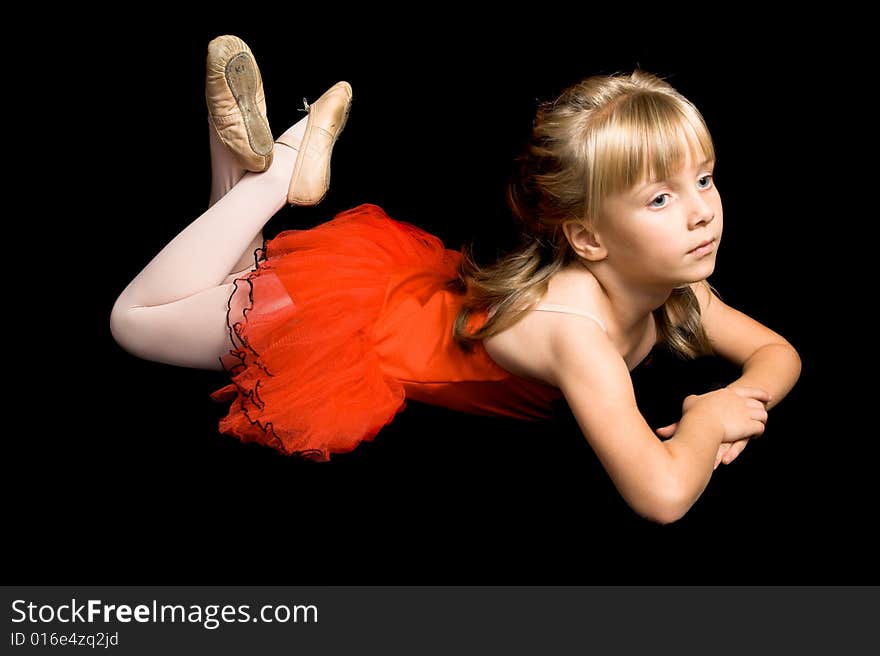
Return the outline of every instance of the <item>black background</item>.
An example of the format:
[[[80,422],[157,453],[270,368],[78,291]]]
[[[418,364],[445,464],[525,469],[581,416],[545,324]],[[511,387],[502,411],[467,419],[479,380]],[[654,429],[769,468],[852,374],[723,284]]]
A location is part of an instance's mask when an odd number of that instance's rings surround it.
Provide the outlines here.
[[[137,12],[112,29],[79,28],[55,39],[45,68],[34,66],[44,124],[34,152],[43,156],[45,211],[29,225],[19,279],[34,285],[12,319],[11,356],[30,354],[12,401],[25,427],[11,433],[6,448],[7,560],[14,583],[309,584],[868,583],[878,580],[865,530],[874,519],[866,480],[855,466],[870,461],[871,447],[854,411],[859,405],[837,366],[858,354],[839,345],[837,312],[825,291],[846,281],[830,273],[827,228],[834,187],[826,137],[815,132],[826,101],[817,92],[834,68],[815,37],[755,22],[734,38],[685,29],[675,21],[649,19],[642,34],[575,19],[463,20],[459,13],[363,17],[297,14],[246,18],[216,13],[188,26],[175,17]],[[374,441],[324,464],[300,462],[216,432],[225,410],[208,396],[227,382],[224,374],[139,361],[116,345],[109,332],[109,313],[118,294],[164,245],[207,207],[211,176],[204,99],[204,50],[213,36],[234,33],[248,42],[260,64],[274,136],[304,116],[297,109],[343,78],[355,89],[351,117],[334,153],[331,193],[318,208],[285,208],[266,225],[267,238],[288,227],[315,225],[362,201],[379,204],[393,217],[420,225],[454,248],[473,238],[486,259],[513,239],[503,194],[509,163],[526,136],[535,106],[583,76],[642,68],[663,76],[700,108],[714,137],[726,228],[712,282],[728,303],[788,338],[805,363],[798,386],[770,415],[766,433],[729,466],[720,466],[703,495],[681,521],[661,527],[636,516],[623,501],[568,414],[542,424],[466,415],[412,402]],[[723,362],[681,363],[660,358],[635,379],[638,400],[653,428],[677,420],[683,397],[737,377]]]

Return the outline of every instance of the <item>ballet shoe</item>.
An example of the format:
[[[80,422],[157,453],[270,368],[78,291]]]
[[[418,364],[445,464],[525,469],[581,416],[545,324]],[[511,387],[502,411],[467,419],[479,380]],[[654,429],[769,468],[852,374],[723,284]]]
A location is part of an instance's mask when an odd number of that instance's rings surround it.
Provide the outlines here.
[[[340,81],[327,90],[318,100],[311,104],[305,103],[308,119],[301,143],[294,143],[291,137],[281,136],[277,141],[297,150],[297,157],[289,185],[287,202],[291,205],[316,205],[324,199],[329,188],[331,155],[335,143],[344,128],[350,111],[352,96],[352,88],[348,82]]]
[[[244,41],[234,35],[223,35],[212,40],[207,48],[206,83],[205,92],[209,121],[221,141],[234,156],[239,165],[249,171],[262,172],[269,168],[273,160],[274,142],[267,117],[265,97],[260,71],[252,52]]]

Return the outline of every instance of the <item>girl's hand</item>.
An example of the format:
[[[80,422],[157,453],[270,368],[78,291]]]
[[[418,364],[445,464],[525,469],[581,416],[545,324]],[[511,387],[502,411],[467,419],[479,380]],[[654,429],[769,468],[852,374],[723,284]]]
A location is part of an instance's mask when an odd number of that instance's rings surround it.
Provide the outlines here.
[[[722,462],[729,464],[743,451],[750,438],[763,434],[763,428],[761,431],[752,435],[748,435],[737,440],[724,441],[720,444],[713,469],[717,469],[718,465]],[[754,399],[760,399],[766,403],[771,400],[770,395],[761,390],[735,385],[731,385],[722,389],[733,391],[741,396],[753,399],[751,403],[756,405]],[[677,430],[678,422],[656,429],[657,434],[665,438],[672,437]],[[700,400],[701,396],[695,395],[690,395],[683,401],[683,414],[692,408]],[[766,425],[766,406],[762,423]]]
[[[766,391],[752,387],[730,386],[699,395],[688,395],[683,404],[683,414],[701,407],[721,422],[723,429],[722,442],[737,442],[743,439],[763,435],[767,418],[765,403],[770,401],[770,396]]]
[[[718,450],[713,468],[714,471],[721,463],[730,464],[744,449],[750,438],[746,438],[736,442],[724,442],[720,444]],[[665,438],[674,436],[678,426],[678,422],[656,429],[657,434]]]
[[[719,447],[713,468],[714,471],[721,463],[730,464],[745,448],[750,438],[746,438],[736,442],[722,442]],[[678,426],[678,422],[656,429],[657,434],[665,438],[674,436]]]
[[[713,469],[717,469],[718,465],[722,462],[729,464],[744,450],[750,438],[746,438],[742,440],[734,442],[724,442],[720,445],[715,464]],[[748,389],[737,385],[728,385],[727,389],[738,389],[736,388]],[[765,402],[769,402],[771,399],[769,393]],[[764,423],[766,424],[766,419]]]

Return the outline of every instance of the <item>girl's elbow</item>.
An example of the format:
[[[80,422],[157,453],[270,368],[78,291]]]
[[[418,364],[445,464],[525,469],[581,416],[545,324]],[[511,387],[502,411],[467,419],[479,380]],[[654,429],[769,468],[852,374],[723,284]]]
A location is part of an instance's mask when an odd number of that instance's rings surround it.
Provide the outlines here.
[[[792,347],[792,352],[795,360],[796,366],[796,374],[799,379],[802,370],[802,360],[799,353]]]
[[[669,486],[664,489],[656,491],[648,502],[635,509],[642,517],[657,524],[666,525],[676,522],[684,516],[690,508],[692,504],[685,499],[685,495],[681,494],[674,486]]]
[[[669,503],[659,506],[652,512],[648,519],[656,523],[663,525],[671,524],[681,519],[689,511],[690,506],[682,503]]]
[[[783,345],[787,348],[791,356],[793,367],[797,376],[799,376],[802,369],[802,360],[798,352],[791,343],[786,341]]]
[[[671,524],[681,519],[687,512],[690,507],[682,504],[668,504],[660,506],[647,518],[656,523],[663,525]]]
[[[789,362],[787,368],[789,374],[793,379],[791,384],[794,385],[800,378],[802,371],[802,360],[799,353],[797,351],[791,344],[786,344],[789,355]]]

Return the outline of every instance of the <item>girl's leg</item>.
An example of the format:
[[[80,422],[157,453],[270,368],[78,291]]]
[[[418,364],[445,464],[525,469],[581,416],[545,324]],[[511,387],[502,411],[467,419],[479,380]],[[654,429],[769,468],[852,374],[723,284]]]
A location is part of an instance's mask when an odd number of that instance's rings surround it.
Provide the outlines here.
[[[210,197],[208,207],[212,206],[235,186],[247,171],[239,165],[235,158],[229,150],[219,139],[208,118],[208,127],[212,176]],[[225,281],[230,282],[250,270],[254,269],[254,251],[263,245],[264,238],[262,228],[246,248]]]
[[[208,119],[208,128],[212,177],[210,197],[208,207],[210,208],[235,186],[247,171],[237,163],[234,156],[220,140]]]
[[[110,317],[111,333],[120,346],[137,357],[178,366],[217,370],[222,370],[219,358],[232,348],[226,324],[227,303],[234,285],[227,279],[269,219],[286,204],[287,190],[298,151],[276,142],[273,164],[263,173],[247,172],[223,195],[212,204],[210,208],[182,231],[158,253],[122,292],[115,303]],[[308,116],[284,133],[301,142]]]

